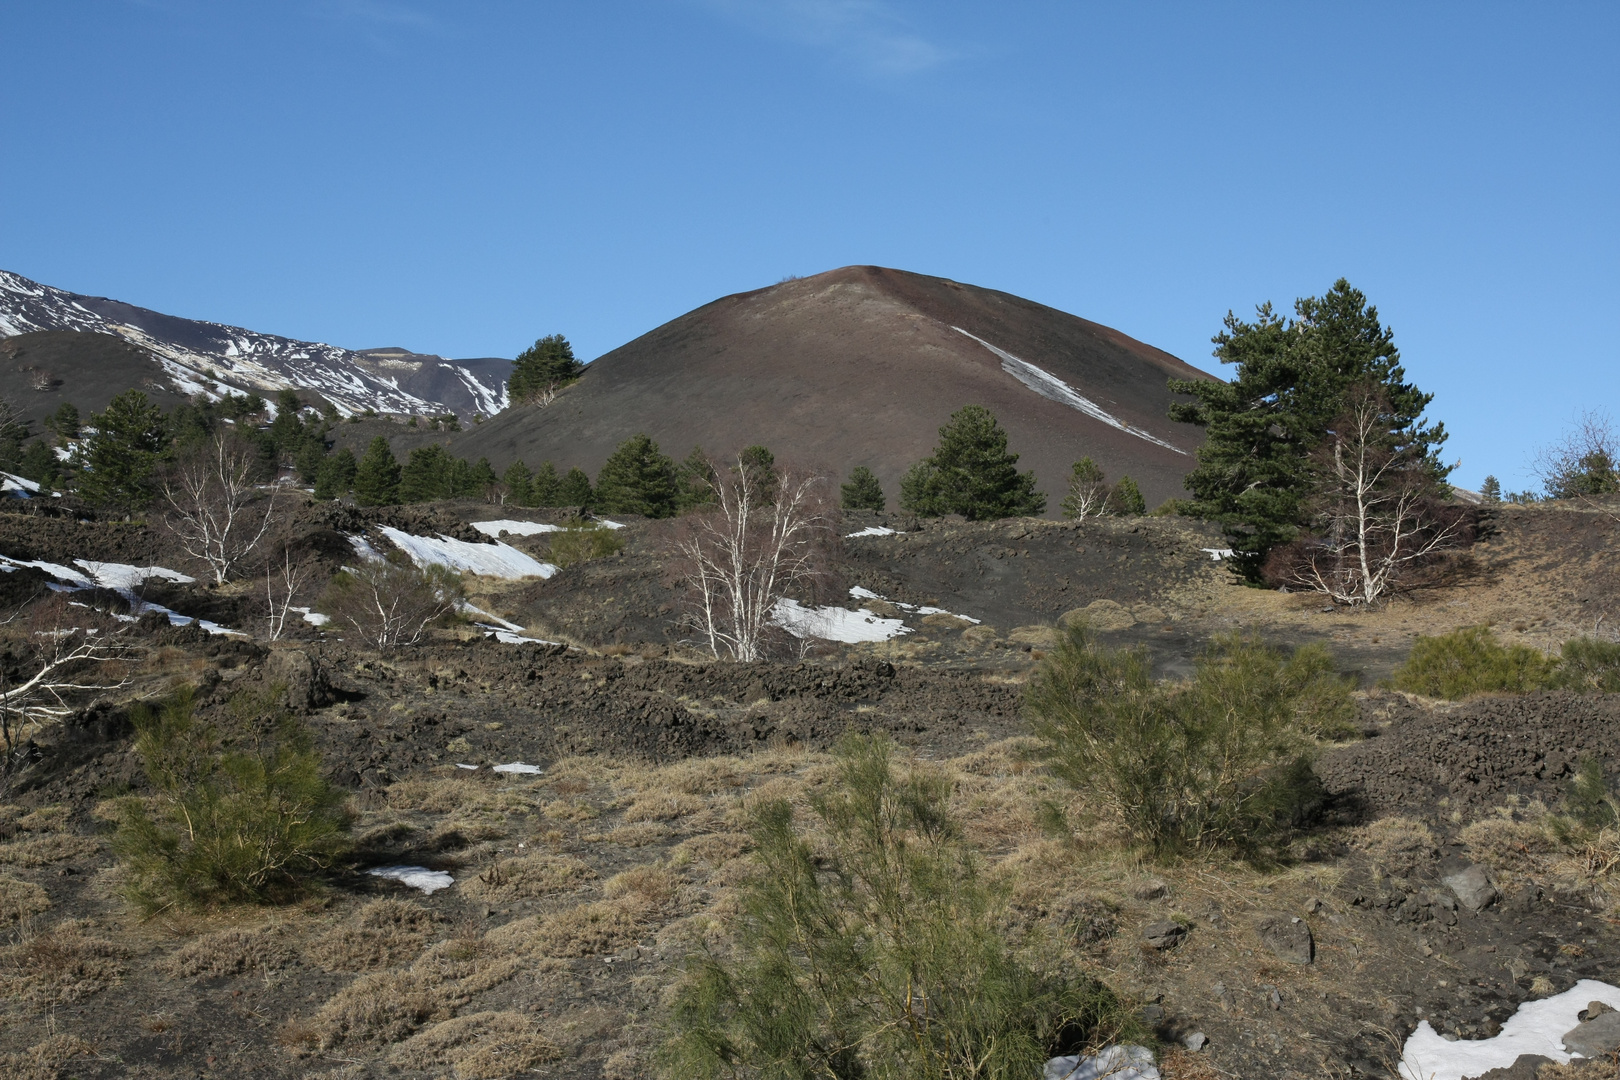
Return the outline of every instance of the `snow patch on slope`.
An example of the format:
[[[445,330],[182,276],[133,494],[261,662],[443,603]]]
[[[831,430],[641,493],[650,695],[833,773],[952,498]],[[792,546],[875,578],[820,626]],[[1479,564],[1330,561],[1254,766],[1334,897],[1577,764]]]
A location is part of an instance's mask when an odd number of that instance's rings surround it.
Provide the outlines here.
[[[530,577],[550,578],[559,570],[555,565],[541,562],[507,544],[475,544],[441,535],[436,538],[414,536],[392,527],[382,526],[379,531],[404,552],[420,567],[439,565],[455,571],[467,571],[478,575],[511,579]]]
[[[951,328],[977,342],[1001,359],[1002,369],[1041,396],[1072,408],[1129,434],[1164,447],[1184,456],[1187,452],[1138,427],[1125,423],[1079,393],[1065,381],[1050,373],[999,348],[959,327]]]
[[[1573,1056],[1564,1048],[1563,1036],[1579,1025],[1578,1015],[1593,1000],[1620,1009],[1620,988],[1594,980],[1582,980],[1568,991],[1551,997],[1522,1003],[1515,1014],[1504,1022],[1498,1035],[1486,1040],[1446,1040],[1424,1019],[1403,1046],[1400,1074],[1405,1080],[1465,1080],[1496,1068],[1509,1068],[1521,1054],[1541,1054],[1560,1064],[1567,1064]]]

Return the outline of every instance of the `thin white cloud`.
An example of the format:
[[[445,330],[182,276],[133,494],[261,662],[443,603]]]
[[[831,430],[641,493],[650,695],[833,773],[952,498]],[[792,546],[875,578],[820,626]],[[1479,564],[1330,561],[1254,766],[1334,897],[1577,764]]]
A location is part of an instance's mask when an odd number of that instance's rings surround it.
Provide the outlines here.
[[[915,30],[892,6],[879,0],[701,0],[708,9],[764,35],[828,51],[870,74],[885,76],[906,76],[934,68],[952,59],[949,51]]]

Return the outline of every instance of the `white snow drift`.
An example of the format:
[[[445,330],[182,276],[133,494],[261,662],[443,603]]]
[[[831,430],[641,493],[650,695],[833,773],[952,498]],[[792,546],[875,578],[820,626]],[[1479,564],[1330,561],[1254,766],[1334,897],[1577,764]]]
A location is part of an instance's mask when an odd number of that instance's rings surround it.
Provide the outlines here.
[[[448,872],[434,871],[424,867],[412,865],[397,865],[376,868],[366,871],[369,875],[396,881],[419,890],[425,894],[431,894],[454,884],[454,878]]]
[[[130,614],[116,617],[123,621],[134,621],[147,612],[163,613],[173,626],[185,626],[194,623],[211,634],[238,635],[242,633],[208,620],[200,620],[180,614],[164,606],[145,601],[134,591],[146,581],[156,579],[188,584],[196,580],[182,573],[158,566],[137,567],[132,565],[79,559],[73,560],[79,569],[37,560],[19,560],[0,555],[0,571],[9,573],[23,567],[36,568],[58,580],[49,587],[58,592],[79,592],[99,587],[117,592],[129,604]]]
[[[1516,1013],[1505,1022],[1496,1037],[1478,1040],[1447,1040],[1424,1019],[1404,1045],[1399,1075],[1407,1080],[1467,1080],[1495,1068],[1509,1068],[1521,1054],[1539,1054],[1566,1065],[1573,1056],[1564,1048],[1562,1037],[1580,1024],[1578,1014],[1595,1000],[1620,1010],[1620,988],[1594,980],[1583,980],[1562,994],[1521,1004]]]
[[[469,571],[475,574],[512,580],[528,577],[550,578],[559,570],[555,565],[544,563],[504,543],[486,544],[470,543],[441,535],[435,538],[415,536],[392,527],[383,526],[379,530],[419,566],[438,565],[457,571]]]
[[[504,531],[512,535],[533,535],[564,531],[566,527],[549,523],[520,521],[508,519],[500,519],[472,523],[473,528],[491,537],[497,537]],[[621,529],[626,527],[621,523],[605,519],[595,519],[588,523],[611,529]]]
[[[790,598],[781,598],[772,609],[772,622],[800,639],[811,638],[847,643],[875,642],[887,640],[913,631],[899,619],[883,618],[865,609],[854,611],[834,606],[809,608]]]
[[[1062,379],[989,343],[961,328],[953,326],[952,328],[982,345],[1002,360],[1002,369],[1040,396],[1070,407],[1129,434],[1164,447],[1184,456],[1187,452],[1140,428],[1127,424],[1079,393]]]

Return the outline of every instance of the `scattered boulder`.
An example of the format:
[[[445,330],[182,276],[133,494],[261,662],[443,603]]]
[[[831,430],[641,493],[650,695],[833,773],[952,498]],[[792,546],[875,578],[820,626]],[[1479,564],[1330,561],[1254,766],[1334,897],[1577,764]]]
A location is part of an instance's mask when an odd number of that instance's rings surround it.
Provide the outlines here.
[[[1482,910],[1496,900],[1500,894],[1489,879],[1484,867],[1478,864],[1473,864],[1460,871],[1446,876],[1442,880],[1466,910],[1476,913]]]
[[[1601,1001],[1591,1001],[1587,1007],[1577,1014],[1577,1019],[1583,1022],[1593,1020],[1598,1017],[1615,1011],[1612,1007]]]
[[[1615,1050],[1620,1050],[1620,1013],[1611,1010],[1586,1021],[1562,1036],[1565,1050],[1590,1058],[1596,1058]]]
[[[1184,1038],[1183,1042],[1189,1051],[1196,1052],[1200,1051],[1208,1042],[1208,1036],[1201,1031],[1195,1031]]]
[[[1285,962],[1305,965],[1314,961],[1314,939],[1307,923],[1300,917],[1274,912],[1263,914],[1256,919],[1255,928],[1263,946],[1274,955]]]
[[[1537,1080],[1542,1067],[1554,1063],[1552,1059],[1543,1055],[1533,1054],[1521,1054],[1510,1066],[1495,1068],[1481,1074],[1477,1080]]]
[[[307,652],[299,649],[276,649],[264,661],[263,678],[267,685],[285,687],[286,706],[296,712],[306,712],[325,706],[333,701],[332,689],[319,662]]]
[[[1149,880],[1138,885],[1133,894],[1137,900],[1146,901],[1160,900],[1169,896],[1169,886],[1161,880]]]
[[[1143,939],[1149,947],[1159,950],[1166,950],[1180,945],[1187,937],[1187,928],[1180,923],[1168,920],[1162,920],[1150,924],[1143,930]]]

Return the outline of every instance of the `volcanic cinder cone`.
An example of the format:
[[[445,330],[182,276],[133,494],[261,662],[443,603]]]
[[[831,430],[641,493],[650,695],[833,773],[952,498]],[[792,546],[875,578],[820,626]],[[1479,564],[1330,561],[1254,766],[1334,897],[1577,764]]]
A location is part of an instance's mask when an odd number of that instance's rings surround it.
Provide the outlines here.
[[[726,297],[673,320],[590,363],[583,377],[544,408],[517,405],[458,441],[458,454],[489,457],[499,468],[519,457],[533,467],[546,460],[595,472],[620,441],[643,431],[679,460],[695,445],[722,456],[754,442],[768,446],[779,460],[827,470],[841,480],[857,464],[876,472],[894,508],[901,474],[935,447],[939,427],[964,404],[988,407],[1007,429],[1022,469],[1033,468],[1056,516],[1073,461],[1089,454],[1113,481],[1128,473],[1141,485],[1150,506],[1179,494],[1203,432],[1168,420],[1168,378],[1211,378],[1175,357],[1099,324],[1008,294],[940,278],[857,265]]]

